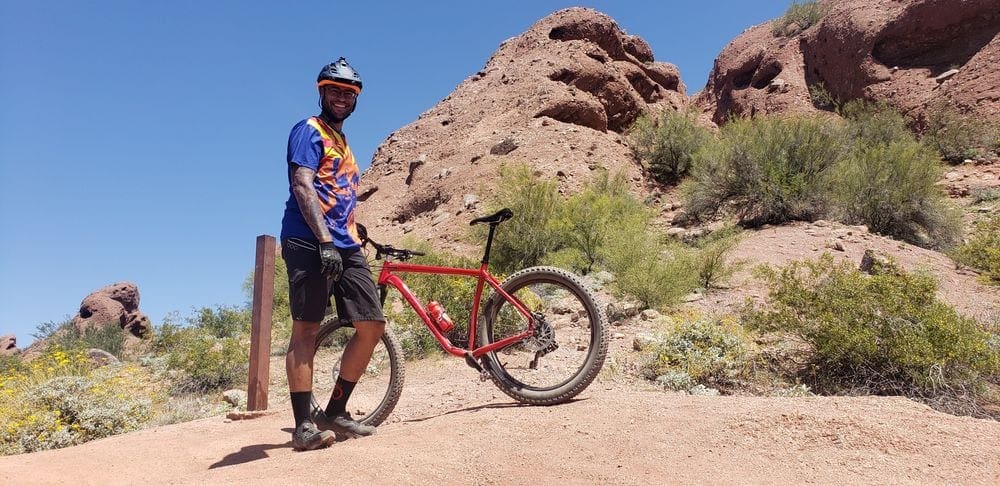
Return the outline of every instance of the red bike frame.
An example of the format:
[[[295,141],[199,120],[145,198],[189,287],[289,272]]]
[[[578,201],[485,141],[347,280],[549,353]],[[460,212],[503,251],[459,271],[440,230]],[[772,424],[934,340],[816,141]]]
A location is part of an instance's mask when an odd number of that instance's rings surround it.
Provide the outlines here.
[[[488,264],[484,263],[477,269],[422,265],[391,261],[387,257],[382,266],[378,280],[380,286],[390,286],[398,290],[403,297],[423,321],[426,327],[449,354],[459,357],[471,357],[477,359],[486,354],[510,345],[533,335],[534,331],[534,317],[519,300],[502,289],[500,283],[487,271]],[[407,272],[468,277],[477,278],[477,283],[468,328],[468,349],[453,346],[450,341],[432,322],[424,306],[395,272],[403,273]],[[479,306],[485,284],[489,284],[493,289],[516,308],[518,312],[528,321],[528,328],[523,332],[481,347],[473,348],[477,331]]]

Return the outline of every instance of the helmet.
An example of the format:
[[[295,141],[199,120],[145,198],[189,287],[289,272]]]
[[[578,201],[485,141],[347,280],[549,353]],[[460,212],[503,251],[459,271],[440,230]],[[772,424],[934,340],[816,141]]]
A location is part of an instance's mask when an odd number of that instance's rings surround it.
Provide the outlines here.
[[[329,64],[323,67],[318,76],[317,83],[318,88],[327,85],[332,85],[351,90],[360,95],[362,87],[362,82],[359,74],[349,65],[344,57],[340,57],[337,61]]]

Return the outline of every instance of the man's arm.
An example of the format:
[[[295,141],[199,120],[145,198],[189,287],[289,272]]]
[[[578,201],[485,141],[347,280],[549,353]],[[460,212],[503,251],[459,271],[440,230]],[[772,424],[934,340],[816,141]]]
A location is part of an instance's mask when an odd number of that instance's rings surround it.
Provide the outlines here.
[[[316,172],[308,167],[300,166],[294,166],[292,177],[292,190],[305,221],[319,242],[324,243],[332,242],[332,237],[325,223],[324,216],[319,204],[319,200],[313,182]]]

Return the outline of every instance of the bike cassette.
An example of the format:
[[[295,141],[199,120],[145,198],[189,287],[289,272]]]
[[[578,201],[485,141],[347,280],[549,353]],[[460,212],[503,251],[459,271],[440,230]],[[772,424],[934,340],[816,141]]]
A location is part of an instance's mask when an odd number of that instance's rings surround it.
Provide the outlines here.
[[[534,331],[532,336],[523,341],[523,345],[529,350],[535,352],[535,356],[528,366],[532,369],[536,369],[539,358],[555,350],[559,347],[555,340],[555,332],[551,325],[547,323],[544,315],[540,313],[533,313],[534,321]]]

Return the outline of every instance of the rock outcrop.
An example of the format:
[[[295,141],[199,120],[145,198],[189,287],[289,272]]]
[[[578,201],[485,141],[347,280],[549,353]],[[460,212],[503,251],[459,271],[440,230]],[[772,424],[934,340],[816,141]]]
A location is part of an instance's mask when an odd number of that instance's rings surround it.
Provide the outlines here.
[[[16,340],[16,336],[12,334],[8,334],[6,335],[0,336],[0,355],[5,356],[12,356],[17,354],[21,351],[17,348]]]
[[[479,201],[495,190],[497,170],[501,163],[519,161],[529,163],[543,178],[559,181],[560,191],[570,191],[591,179],[594,171],[604,169],[627,172],[638,190],[644,182],[639,165],[633,159],[622,132],[646,109],[661,107],[680,109],[688,104],[676,66],[655,61],[649,45],[639,37],[625,34],[610,17],[590,9],[568,8],[543,18],[526,32],[502,43],[485,67],[462,82],[454,92],[410,124],[393,133],[377,148],[372,164],[362,177],[360,220],[373,230],[372,237],[392,241],[409,232],[420,237],[448,237],[449,250],[459,249],[467,222],[484,209]]]
[[[116,325],[133,336],[142,337],[152,328],[149,318],[139,310],[139,294],[137,286],[130,282],[120,282],[105,287],[90,294],[83,299],[79,312],[72,320],[72,324],[77,331],[83,332],[90,328],[111,325]]]
[[[821,3],[829,10],[818,23],[791,37],[777,37],[772,34],[770,22],[751,27],[727,45],[717,59],[706,86],[694,101],[721,124],[729,115],[749,116],[757,114],[814,111],[809,87],[823,85],[835,99],[843,101],[859,98],[883,100],[918,120],[933,103],[943,100],[965,114],[995,120],[1000,114],[1000,4],[995,0],[829,0]]]

